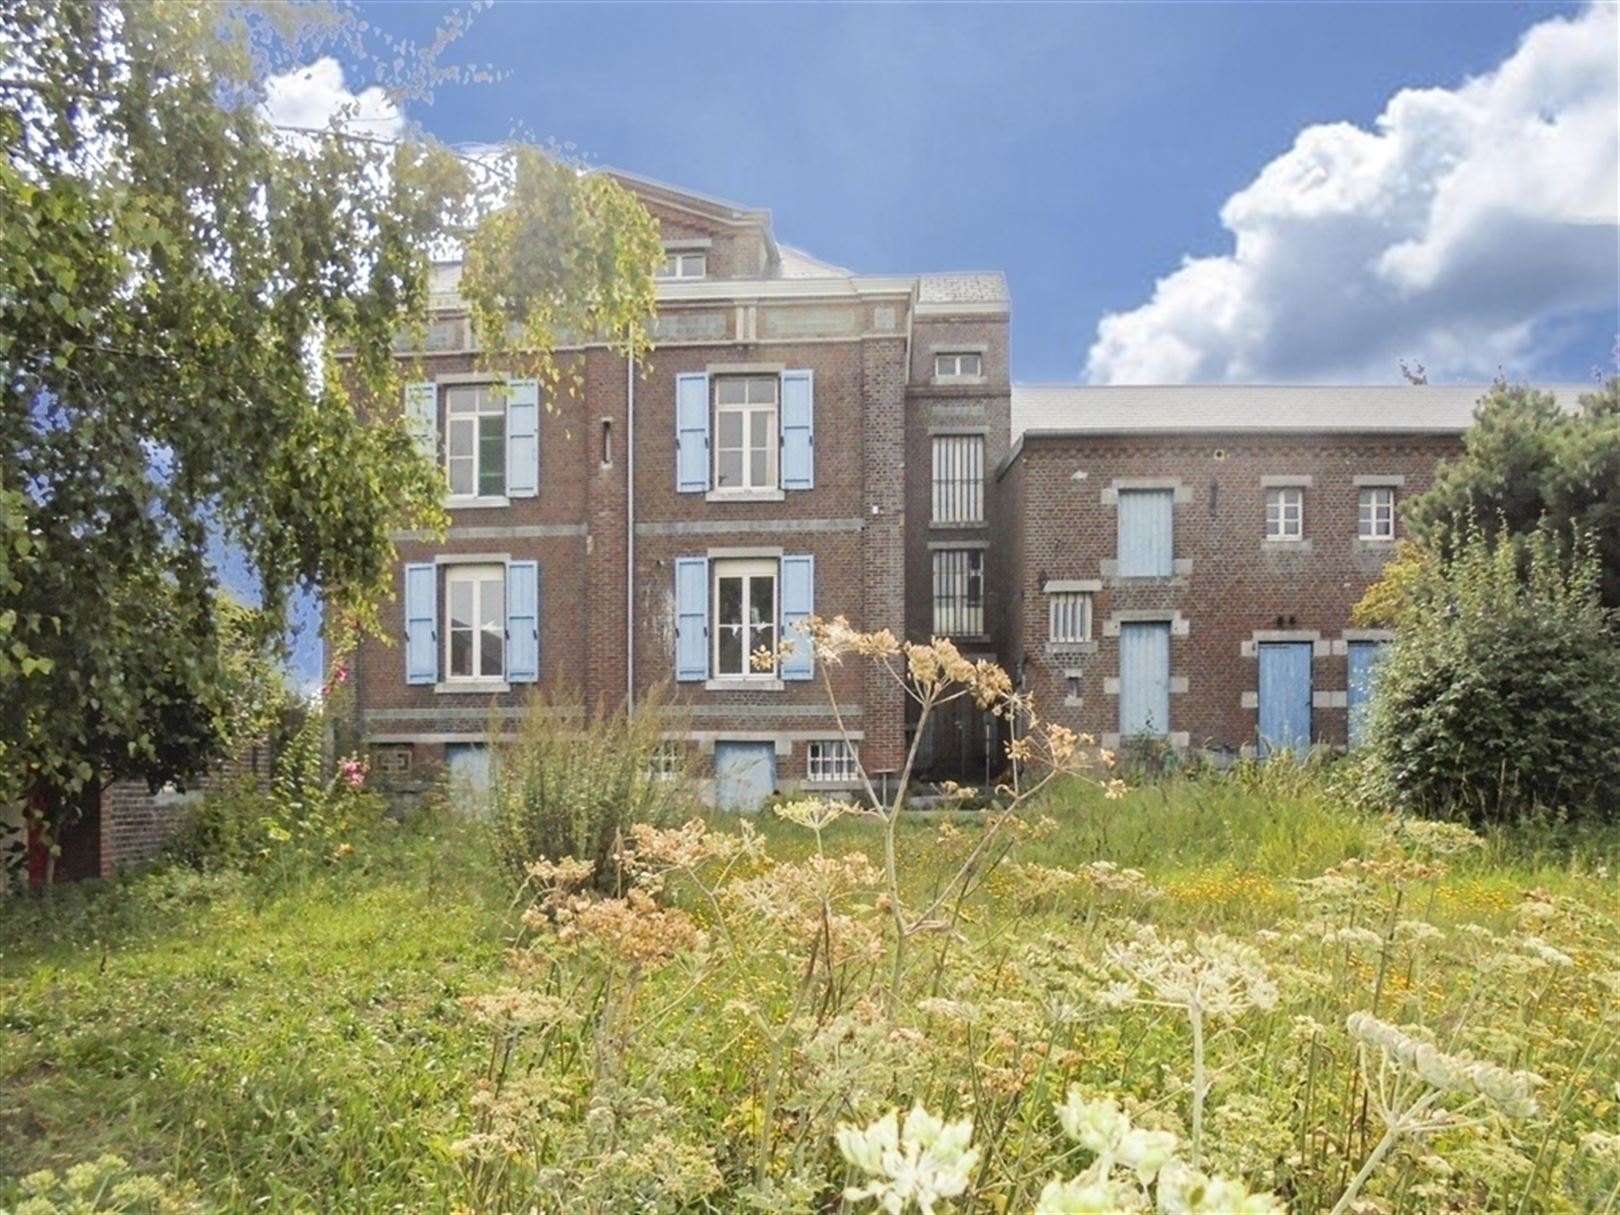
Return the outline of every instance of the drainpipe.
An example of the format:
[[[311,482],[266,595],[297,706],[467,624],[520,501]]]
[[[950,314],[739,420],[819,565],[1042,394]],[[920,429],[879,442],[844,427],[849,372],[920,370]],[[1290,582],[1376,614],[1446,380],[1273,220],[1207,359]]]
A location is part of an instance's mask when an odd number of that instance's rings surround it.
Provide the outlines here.
[[[635,422],[635,363],[632,351],[627,343],[625,358],[626,364],[627,415],[626,420],[625,455],[627,490],[626,519],[626,712],[633,710],[635,702],[635,602],[634,585],[635,551],[634,529],[635,523],[634,484]]]

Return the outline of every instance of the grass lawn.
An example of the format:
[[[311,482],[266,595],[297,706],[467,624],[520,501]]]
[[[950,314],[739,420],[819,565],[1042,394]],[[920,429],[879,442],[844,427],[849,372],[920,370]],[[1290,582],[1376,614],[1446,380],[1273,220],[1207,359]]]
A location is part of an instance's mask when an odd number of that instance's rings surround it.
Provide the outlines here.
[[[462,999],[512,982],[505,954],[517,922],[510,893],[476,829],[437,817],[369,837],[342,863],[276,878],[172,869],[0,904],[0,1207],[25,1173],[117,1152],[142,1171],[193,1183],[211,1210],[437,1211],[468,1202],[464,1174],[449,1147],[471,1126],[470,1099],[492,1056],[488,1030],[472,1025]],[[1296,884],[1367,850],[1377,828],[1303,781],[1271,788],[1212,781],[1144,787],[1113,803],[1080,786],[1059,790],[1036,809],[1054,824],[1017,843],[961,917],[962,933],[1002,969],[1025,964],[1028,948],[1069,940],[1080,953],[1127,923],[1150,923],[1170,937],[1214,929],[1252,940],[1302,921]],[[1491,1207],[1572,1210],[1600,1200],[1606,1174],[1581,1162],[1577,1131],[1616,1120],[1616,1047],[1613,1011],[1594,1006],[1589,971],[1617,964],[1620,833],[1591,833],[1574,842],[1498,834],[1413,892],[1401,913],[1453,937],[1461,924],[1511,934],[1527,894],[1584,907],[1573,976],[1555,997],[1569,1008],[1525,1011],[1502,1063],[1543,1069],[1567,1129],[1529,1133],[1514,1149],[1535,1163],[1528,1182],[1516,1164],[1486,1190]],[[750,1146],[755,1130],[734,1121],[759,1098],[756,1075],[768,1045],[738,1030],[720,1034],[716,1009],[694,1006],[679,1030],[679,1048],[696,1053],[684,1088],[716,1107],[691,1133],[700,1140],[732,1134]],[[1276,948],[1279,970],[1309,956],[1323,973],[1323,992],[1285,992],[1290,1012],[1242,1033],[1243,1051],[1260,1050],[1286,1071],[1285,1021],[1307,1009],[1325,1024],[1367,1001],[1368,957],[1298,945]],[[1456,1027],[1478,977],[1450,945],[1392,967],[1389,987],[1400,1018]],[[1167,1054],[1148,1067],[1126,1031],[1090,1021],[1072,1034],[1072,1080],[1113,1079],[1129,1094],[1166,1087]],[[982,829],[969,817],[942,838],[939,818],[919,816],[900,831],[901,869],[917,899],[944,880],[954,848]],[[1141,901],[1043,880],[1020,864],[1072,869],[1101,859],[1139,870],[1158,893]],[[816,851],[813,835],[769,818],[759,823],[775,859],[802,862]],[[825,852],[881,851],[872,826],[845,820],[824,833]],[[718,1156],[727,1187],[682,1210],[737,1210],[731,1179],[749,1170]],[[825,1170],[826,1129],[802,1131],[810,1145],[780,1169]],[[1384,1209],[1469,1209],[1425,1202],[1417,1175]],[[1323,1176],[1343,1174],[1301,1124],[1301,1148]],[[1050,1120],[1050,1099],[1007,1107],[1006,1122]],[[1176,1041],[1175,1022],[1157,1014],[1140,1041]],[[983,1210],[1023,1193],[1023,1182],[985,1190]],[[1276,1160],[1259,1163],[1268,1185],[1289,1174]],[[949,1103],[958,1089],[933,1080],[932,1100]],[[659,995],[685,991],[677,974],[660,979]],[[1179,1098],[1143,1099],[1169,1117]],[[962,992],[995,969],[975,963]],[[975,1056],[974,1077],[990,1074],[987,1054]],[[811,1032],[793,1048],[815,1058]],[[608,1199],[578,1209],[615,1210]]]

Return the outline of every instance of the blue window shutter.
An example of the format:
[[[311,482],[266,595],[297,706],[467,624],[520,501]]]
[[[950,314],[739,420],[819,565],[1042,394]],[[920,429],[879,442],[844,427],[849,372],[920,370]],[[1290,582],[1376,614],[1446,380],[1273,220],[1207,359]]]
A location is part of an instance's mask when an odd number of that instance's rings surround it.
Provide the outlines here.
[[[506,598],[507,610],[507,678],[509,683],[531,683],[539,680],[540,643],[539,638],[540,610],[540,576],[538,562],[531,560],[509,562],[507,568]]]
[[[408,564],[404,567],[406,640],[405,650],[406,680],[408,684],[434,684],[438,677],[437,610],[438,580],[434,563]]]
[[[533,497],[539,492],[540,446],[539,428],[540,396],[538,380],[514,380],[508,384],[507,413],[506,487],[508,497]]]
[[[428,461],[438,464],[438,395],[436,382],[431,381],[407,383],[404,387],[404,416],[407,430],[413,438],[418,450]]]
[[[678,492],[707,492],[710,487],[709,426],[709,397],[708,376],[702,373],[676,375],[677,472]]]
[[[784,555],[781,560],[780,574],[781,634],[784,641],[793,641],[793,652],[784,656],[780,663],[781,678],[785,680],[810,680],[813,676],[813,650],[810,638],[798,625],[813,613],[814,559],[812,555]]]
[[[781,466],[782,486],[783,490],[805,490],[813,487],[814,397],[813,372],[809,370],[788,370],[781,375]]]
[[[1121,490],[1118,494],[1118,572],[1120,576],[1142,576],[1169,577],[1173,572],[1173,491],[1168,490]]]
[[[682,558],[675,561],[676,589],[676,680],[681,681],[701,681],[707,679],[709,668],[709,587],[708,563],[707,558]]]

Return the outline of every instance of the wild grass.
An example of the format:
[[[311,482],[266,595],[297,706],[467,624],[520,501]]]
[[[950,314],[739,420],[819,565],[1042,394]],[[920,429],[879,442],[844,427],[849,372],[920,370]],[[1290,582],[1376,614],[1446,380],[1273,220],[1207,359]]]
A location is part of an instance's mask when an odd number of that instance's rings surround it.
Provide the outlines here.
[[[1211,1029],[1205,1161],[1279,1193],[1292,1211],[1327,1211],[1384,1131],[1362,1102],[1356,1050],[1342,1028],[1353,1009],[1430,1027],[1444,1045],[1547,1077],[1536,1119],[1397,1144],[1368,1185],[1367,1211],[1602,1211],[1620,1176],[1583,1138],[1620,1129],[1615,1009],[1601,977],[1620,964],[1620,832],[1501,831],[1396,888],[1376,878],[1357,902],[1320,899],[1300,884],[1352,860],[1382,857],[1386,825],[1347,808],[1316,773],[1148,784],[1113,802],[1081,782],[1055,785],[995,852],[951,930],[922,934],[893,1020],[868,995],[883,986],[881,829],[846,818],[816,833],[775,818],[710,818],[706,838],[764,838],[738,859],[664,861],[656,911],[690,918],[691,939],[646,909],[599,917],[562,942],[544,913],[525,928],[483,829],[436,813],[355,838],[352,855],[286,872],[200,874],[178,867],[0,907],[0,1209],[24,1174],[117,1152],[139,1171],[193,1184],[207,1211],[575,1210],[868,1210],[840,1193],[861,1178],[840,1159],[832,1132],[919,1100],[946,1117],[969,1119],[977,1157],[964,1194],[938,1209],[1030,1211],[1047,1177],[1074,1173],[1089,1157],[1065,1140],[1054,1111],[1069,1086],[1120,1098],[1136,1123],[1190,1136],[1189,1025],[1174,1008],[1093,998],[1126,974],[1107,960],[1149,926],[1166,943],[1213,932],[1258,948],[1282,993],[1275,1009],[1247,1011]],[[924,905],[984,830],[982,814],[906,814],[894,835],[908,900]],[[786,910],[821,907],[814,857],[868,859],[843,873],[813,934]],[[483,1173],[477,1136],[513,1134],[531,1155]],[[1522,942],[1531,933],[1572,957],[1569,969],[1531,965]],[[1069,880],[1100,861],[1141,874],[1112,885]],[[1481,930],[1516,960],[1491,970]],[[1429,924],[1444,940],[1419,940],[1410,922]]]

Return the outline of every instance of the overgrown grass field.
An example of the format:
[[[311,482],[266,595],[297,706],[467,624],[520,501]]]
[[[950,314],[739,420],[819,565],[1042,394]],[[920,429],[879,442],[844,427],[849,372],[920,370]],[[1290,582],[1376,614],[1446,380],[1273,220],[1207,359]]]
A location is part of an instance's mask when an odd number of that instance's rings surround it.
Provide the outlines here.
[[[1480,841],[1416,837],[1344,808],[1317,777],[1279,769],[1268,778],[1167,781],[1111,801],[1080,781],[1053,788],[918,938],[901,991],[888,990],[879,830],[848,818],[816,831],[768,816],[641,842],[640,900],[588,897],[564,875],[542,875],[518,898],[481,829],[440,810],[367,832],[336,859],[260,874],[170,869],[0,905],[0,1208],[18,1199],[23,1175],[115,1153],[206,1211],[857,1211],[872,1201],[843,1196],[863,1179],[833,1137],[914,1102],[971,1125],[975,1149],[964,1187],[936,1210],[1033,1211],[1047,1183],[1076,1173],[1096,1148],[1064,1138],[1056,1108],[1072,1085],[1190,1143],[1204,1170],[1240,1177],[1293,1211],[1329,1211],[1387,1130],[1367,1106],[1376,1061],[1344,1031],[1356,1009],[1425,1033],[1439,1049],[1539,1075],[1534,1115],[1471,1106],[1457,1088],[1453,1122],[1397,1139],[1349,1209],[1372,1211],[1594,1211],[1614,1209],[1620,1180],[1616,976],[1620,969],[1620,834],[1499,833]],[[1152,951],[1209,932],[1244,952],[1218,978],[1234,1004],[1203,1009],[1207,1074],[1194,1077],[1187,1011],[1154,985],[1176,958]],[[896,836],[907,901],[927,906],[984,829],[978,815],[907,815]]]

